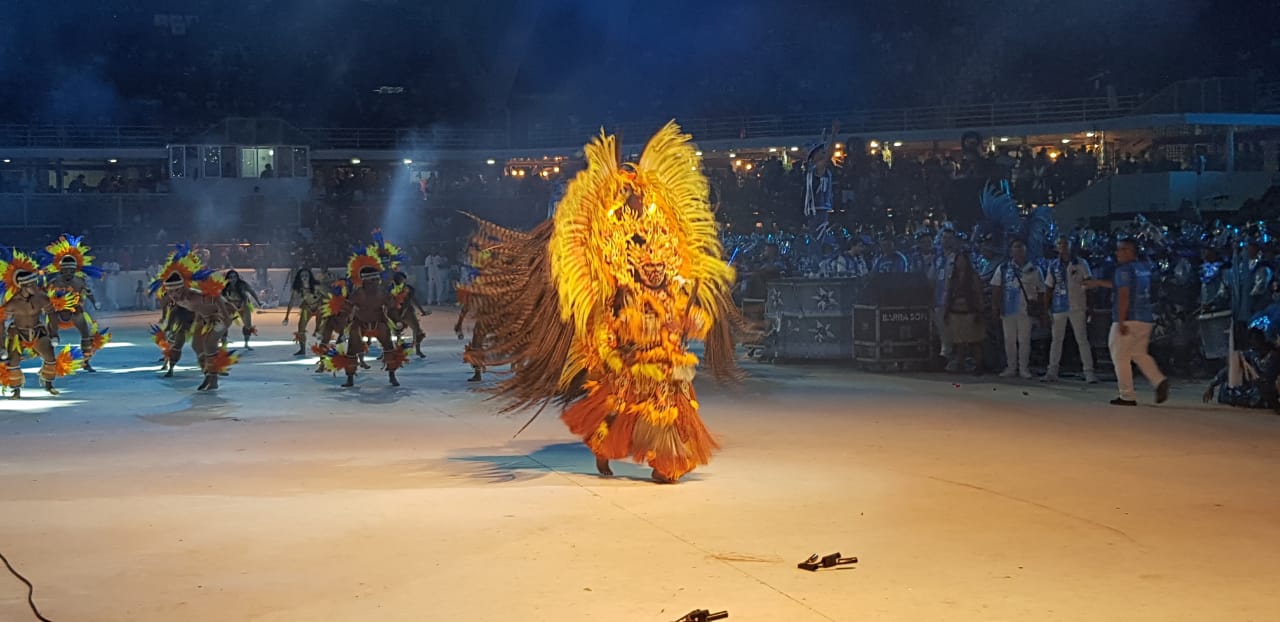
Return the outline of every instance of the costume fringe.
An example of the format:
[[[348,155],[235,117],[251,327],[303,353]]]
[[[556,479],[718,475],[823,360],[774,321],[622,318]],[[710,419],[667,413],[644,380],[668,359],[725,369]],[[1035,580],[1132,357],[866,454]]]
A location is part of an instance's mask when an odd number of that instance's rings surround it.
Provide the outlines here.
[[[109,329],[96,330],[96,325],[94,325],[95,331],[91,336],[91,344],[92,352],[87,354],[95,353],[99,351],[113,339]]]
[[[206,361],[205,370],[205,374],[219,374],[227,372],[231,367],[239,361],[239,355],[234,351],[228,351],[224,346],[210,359]]]
[[[64,346],[55,357],[54,373],[56,378],[69,376],[79,371],[83,368],[84,360],[84,352],[77,346]]]
[[[80,295],[76,292],[72,290],[59,288],[51,288],[49,292],[49,299],[54,311],[74,311],[80,308],[81,300]]]
[[[5,387],[12,388],[22,387],[24,384],[23,372],[19,366],[6,365],[2,371],[4,372],[0,380]]]
[[[410,359],[409,356],[410,347],[401,346],[383,353],[381,357],[383,365],[383,369],[387,371],[394,371],[401,368],[407,364]]]
[[[153,341],[161,351],[167,358],[168,352],[173,348],[167,337],[165,331],[158,325],[151,325],[150,330]]]

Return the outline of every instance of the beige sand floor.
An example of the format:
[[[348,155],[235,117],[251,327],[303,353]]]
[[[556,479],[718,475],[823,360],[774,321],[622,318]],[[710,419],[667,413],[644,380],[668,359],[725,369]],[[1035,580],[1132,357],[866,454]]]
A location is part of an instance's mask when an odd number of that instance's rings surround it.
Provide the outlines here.
[[[511,436],[528,415],[500,416],[467,386],[449,309],[429,317],[429,358],[408,368],[396,390],[374,369],[351,391],[294,357],[278,312],[262,314],[262,341],[213,395],[195,393],[196,371],[160,380],[143,315],[111,318],[118,344],[97,357],[99,373],[66,379],[60,399],[29,389],[30,399],[0,404],[0,548],[37,586],[36,597],[46,616],[67,621],[673,620],[693,608],[728,609],[732,620],[983,620],[1276,620],[1280,613],[1280,417],[1198,404],[1198,386],[1179,386],[1169,404],[1125,409],[1107,406],[1111,387],[866,374],[847,369],[748,365],[754,378],[735,390],[703,386],[704,415],[725,446],[713,463],[674,487],[649,483],[646,468],[619,463],[615,480],[596,478],[591,457],[548,412],[515,441]],[[0,621],[32,620],[20,582],[0,574]],[[794,565],[812,552],[859,556],[857,567],[809,574]]]

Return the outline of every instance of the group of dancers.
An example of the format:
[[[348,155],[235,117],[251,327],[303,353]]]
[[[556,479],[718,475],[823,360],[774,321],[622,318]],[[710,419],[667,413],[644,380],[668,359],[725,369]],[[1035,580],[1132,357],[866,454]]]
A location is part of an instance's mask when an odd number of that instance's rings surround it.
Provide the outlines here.
[[[26,380],[20,366],[24,358],[38,358],[43,362],[38,374],[44,390],[57,396],[54,380],[81,371],[94,372],[89,359],[111,339],[109,331],[100,329],[86,308],[86,301],[96,310],[101,309],[89,286],[90,279],[101,277],[80,237],[63,235],[33,256],[14,249],[0,249],[0,322],[5,326],[5,370],[0,382],[13,399],[20,398]],[[61,345],[60,331],[75,328],[80,336],[79,345]],[[61,347],[55,351],[55,342]]]
[[[719,381],[738,379],[733,340],[745,325],[730,297],[735,272],[724,257],[699,153],[673,121],[651,138],[638,162],[623,163],[617,138],[602,134],[584,147],[586,166],[567,186],[552,218],[530,231],[514,231],[479,219],[469,247],[474,278],[457,288],[461,307],[455,331],[462,340],[464,319],[473,320],[472,336],[462,356],[473,368],[475,382],[488,367],[508,367],[504,379],[482,389],[507,402],[503,412],[558,403],[563,421],[594,453],[599,474],[612,477],[610,461],[628,458],[650,465],[654,480],[670,484],[707,461],[718,445],[702,421],[692,381],[701,360],[689,349],[692,341],[705,341],[705,365]],[[306,267],[294,271],[284,324],[297,307],[296,356],[307,354],[308,334],[316,336],[311,351],[319,356],[317,371],[343,372],[350,388],[373,340],[382,347],[379,358],[392,386],[413,350],[421,358],[424,335],[417,315],[424,312],[399,268],[404,256],[376,230],[373,243],[350,255],[345,278],[319,278]],[[96,307],[86,282],[94,273],[80,239],[66,236],[48,247],[48,261],[42,266],[19,252],[11,252],[2,263],[4,311],[9,313],[7,387],[19,396],[22,356],[35,354],[45,361],[39,376],[51,393],[54,379],[82,368],[90,372],[89,358],[110,338],[84,310],[84,300]],[[190,248],[180,245],[171,253],[150,288],[162,303],[161,322],[150,329],[163,354],[165,376],[172,376],[188,339],[204,378],[198,390],[214,390],[239,356],[227,348],[227,331],[239,321],[246,349],[255,332],[251,316],[257,297],[235,272],[215,273]],[[79,329],[82,343],[55,353],[51,344],[61,327]]]
[[[287,325],[296,304],[299,320],[294,335],[298,348],[295,357],[307,354],[308,324],[316,341],[310,351],[319,356],[316,372],[344,372],[346,380],[342,387],[353,387],[358,368],[370,369],[364,358],[371,342],[376,340],[382,349],[379,357],[391,385],[400,386],[395,372],[408,362],[410,349],[420,358],[425,356],[421,349],[425,336],[417,314],[428,314],[414,299],[414,290],[401,270],[404,254],[375,230],[373,243],[350,255],[346,277],[322,281],[307,267],[298,268],[291,277],[291,295],[282,324]],[[252,289],[232,270],[220,275],[203,267],[200,258],[184,245],[173,250],[150,289],[162,302],[161,322],[151,327],[153,339],[162,352],[165,376],[172,376],[186,342],[189,338],[204,380],[197,390],[217,390],[219,381],[239,359],[238,353],[227,349],[227,334],[232,324],[240,322],[245,349],[252,350],[249,339],[258,332],[251,322],[255,302],[261,305]],[[410,329],[411,341],[401,337],[405,329]]]

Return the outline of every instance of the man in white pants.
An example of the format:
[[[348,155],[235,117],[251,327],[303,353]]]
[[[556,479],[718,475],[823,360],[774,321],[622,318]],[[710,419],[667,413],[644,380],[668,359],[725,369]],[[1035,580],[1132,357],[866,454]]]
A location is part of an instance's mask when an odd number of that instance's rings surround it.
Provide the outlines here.
[[[1052,315],[1052,336],[1047,373],[1041,378],[1041,382],[1055,382],[1058,378],[1059,368],[1068,322],[1075,337],[1086,382],[1097,383],[1086,325],[1087,317],[1087,306],[1085,282],[1093,277],[1087,261],[1072,255],[1067,238],[1058,238],[1057,243],[1058,257],[1050,262],[1046,276],[1046,287],[1049,292],[1050,308]]]
[[[993,288],[992,300],[994,313],[1000,317],[1002,323],[1007,367],[999,376],[1012,378],[1015,374],[1025,379],[1033,378],[1029,369],[1031,341],[1031,305],[1043,310],[1044,281],[1039,268],[1026,260],[1027,250],[1025,243],[1016,239],[1010,246],[1011,259],[1002,264],[994,273],[990,283]]]
[[[1168,399],[1169,382],[1147,350],[1154,322],[1152,302],[1152,269],[1148,262],[1138,260],[1136,242],[1127,239],[1118,241],[1116,251],[1117,266],[1112,281],[1090,280],[1085,285],[1089,287],[1113,287],[1113,319],[1108,344],[1117,378],[1119,396],[1109,403],[1119,406],[1137,406],[1131,365],[1136,364],[1141,372],[1155,388],[1155,402],[1162,403]]]
[[[428,282],[427,287],[427,305],[441,305],[445,303],[446,286],[448,281],[447,260],[444,256],[433,252],[425,261]]]

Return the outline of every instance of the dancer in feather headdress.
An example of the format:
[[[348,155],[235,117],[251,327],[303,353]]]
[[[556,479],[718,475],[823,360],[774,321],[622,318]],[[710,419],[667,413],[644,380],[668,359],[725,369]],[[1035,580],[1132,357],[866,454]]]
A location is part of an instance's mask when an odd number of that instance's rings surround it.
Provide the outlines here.
[[[699,359],[687,348],[690,340],[706,340],[708,366],[719,379],[736,378],[731,327],[741,325],[729,297],[735,273],[724,259],[698,154],[673,121],[651,138],[638,163],[621,164],[616,137],[601,135],[584,148],[587,166],[568,186],[552,220],[525,234],[481,222],[489,257],[472,283],[461,288],[470,312],[486,331],[479,356],[485,365],[511,365],[512,375],[491,390],[509,402],[506,412],[559,399],[565,406],[561,418],[594,452],[601,475],[611,475],[609,460],[629,458],[652,466],[654,480],[671,483],[708,460],[718,445],[701,420],[692,382]]]
[[[55,355],[45,317],[55,313],[55,308],[46,290],[40,286],[40,269],[32,258],[18,251],[5,251],[0,258],[0,309],[12,321],[5,332],[6,366],[2,384],[12,390],[12,398],[19,399],[26,380],[20,366],[25,353],[32,353],[42,359],[42,366],[38,374],[46,391],[55,396],[59,393],[53,386],[54,378],[76,372],[83,357],[79,347],[65,346],[61,357]]]
[[[202,263],[187,245],[179,244],[169,255],[149,289],[150,294],[160,300],[161,316],[159,324],[151,327],[153,339],[162,352],[164,377],[172,377],[195,320],[194,312],[178,305],[176,296],[166,296],[167,292],[190,287],[195,273],[201,270]]]
[[[382,347],[381,358],[391,385],[400,386],[395,372],[407,362],[407,353],[392,342],[390,314],[395,306],[395,302],[382,277],[385,268],[382,259],[370,249],[351,255],[348,264],[348,277],[351,287],[337,316],[337,325],[345,327],[347,345],[341,356],[341,367],[347,375],[343,387],[353,387],[357,368],[361,365],[359,355],[366,350],[364,338],[368,337],[376,339]]]
[[[90,248],[82,243],[82,237],[65,234],[46,247],[41,255],[44,272],[53,275],[47,279],[46,289],[51,300],[55,302],[55,310],[48,314],[48,330],[52,341],[59,341],[59,330],[63,328],[75,328],[80,334],[80,348],[84,357],[82,367],[85,372],[95,372],[89,361],[95,353],[93,332],[89,326],[94,322],[83,304],[87,300],[95,310],[101,310],[88,283],[91,278],[102,278],[101,270],[92,265],[93,257],[88,254]]]
[[[196,255],[189,253],[187,247],[180,247],[171,256],[152,286],[152,291],[160,291],[166,307],[188,311],[192,318],[188,332],[204,378],[197,390],[217,390],[218,380],[238,359],[236,353],[227,351],[222,343],[238,308],[222,296],[227,281],[205,268]],[[166,376],[172,376],[172,368],[180,354],[181,343],[178,344],[179,353],[167,355],[170,361],[170,368]],[[170,353],[175,347],[170,343]]]
[[[394,328],[399,339],[399,332],[407,328],[411,331],[413,348],[418,358],[426,358],[421,349],[421,345],[425,339],[425,332],[422,327],[418,315],[430,315],[430,311],[423,308],[416,299],[416,290],[407,281],[407,275],[402,271],[394,271],[391,293],[395,305],[390,314],[390,318],[394,323]]]

